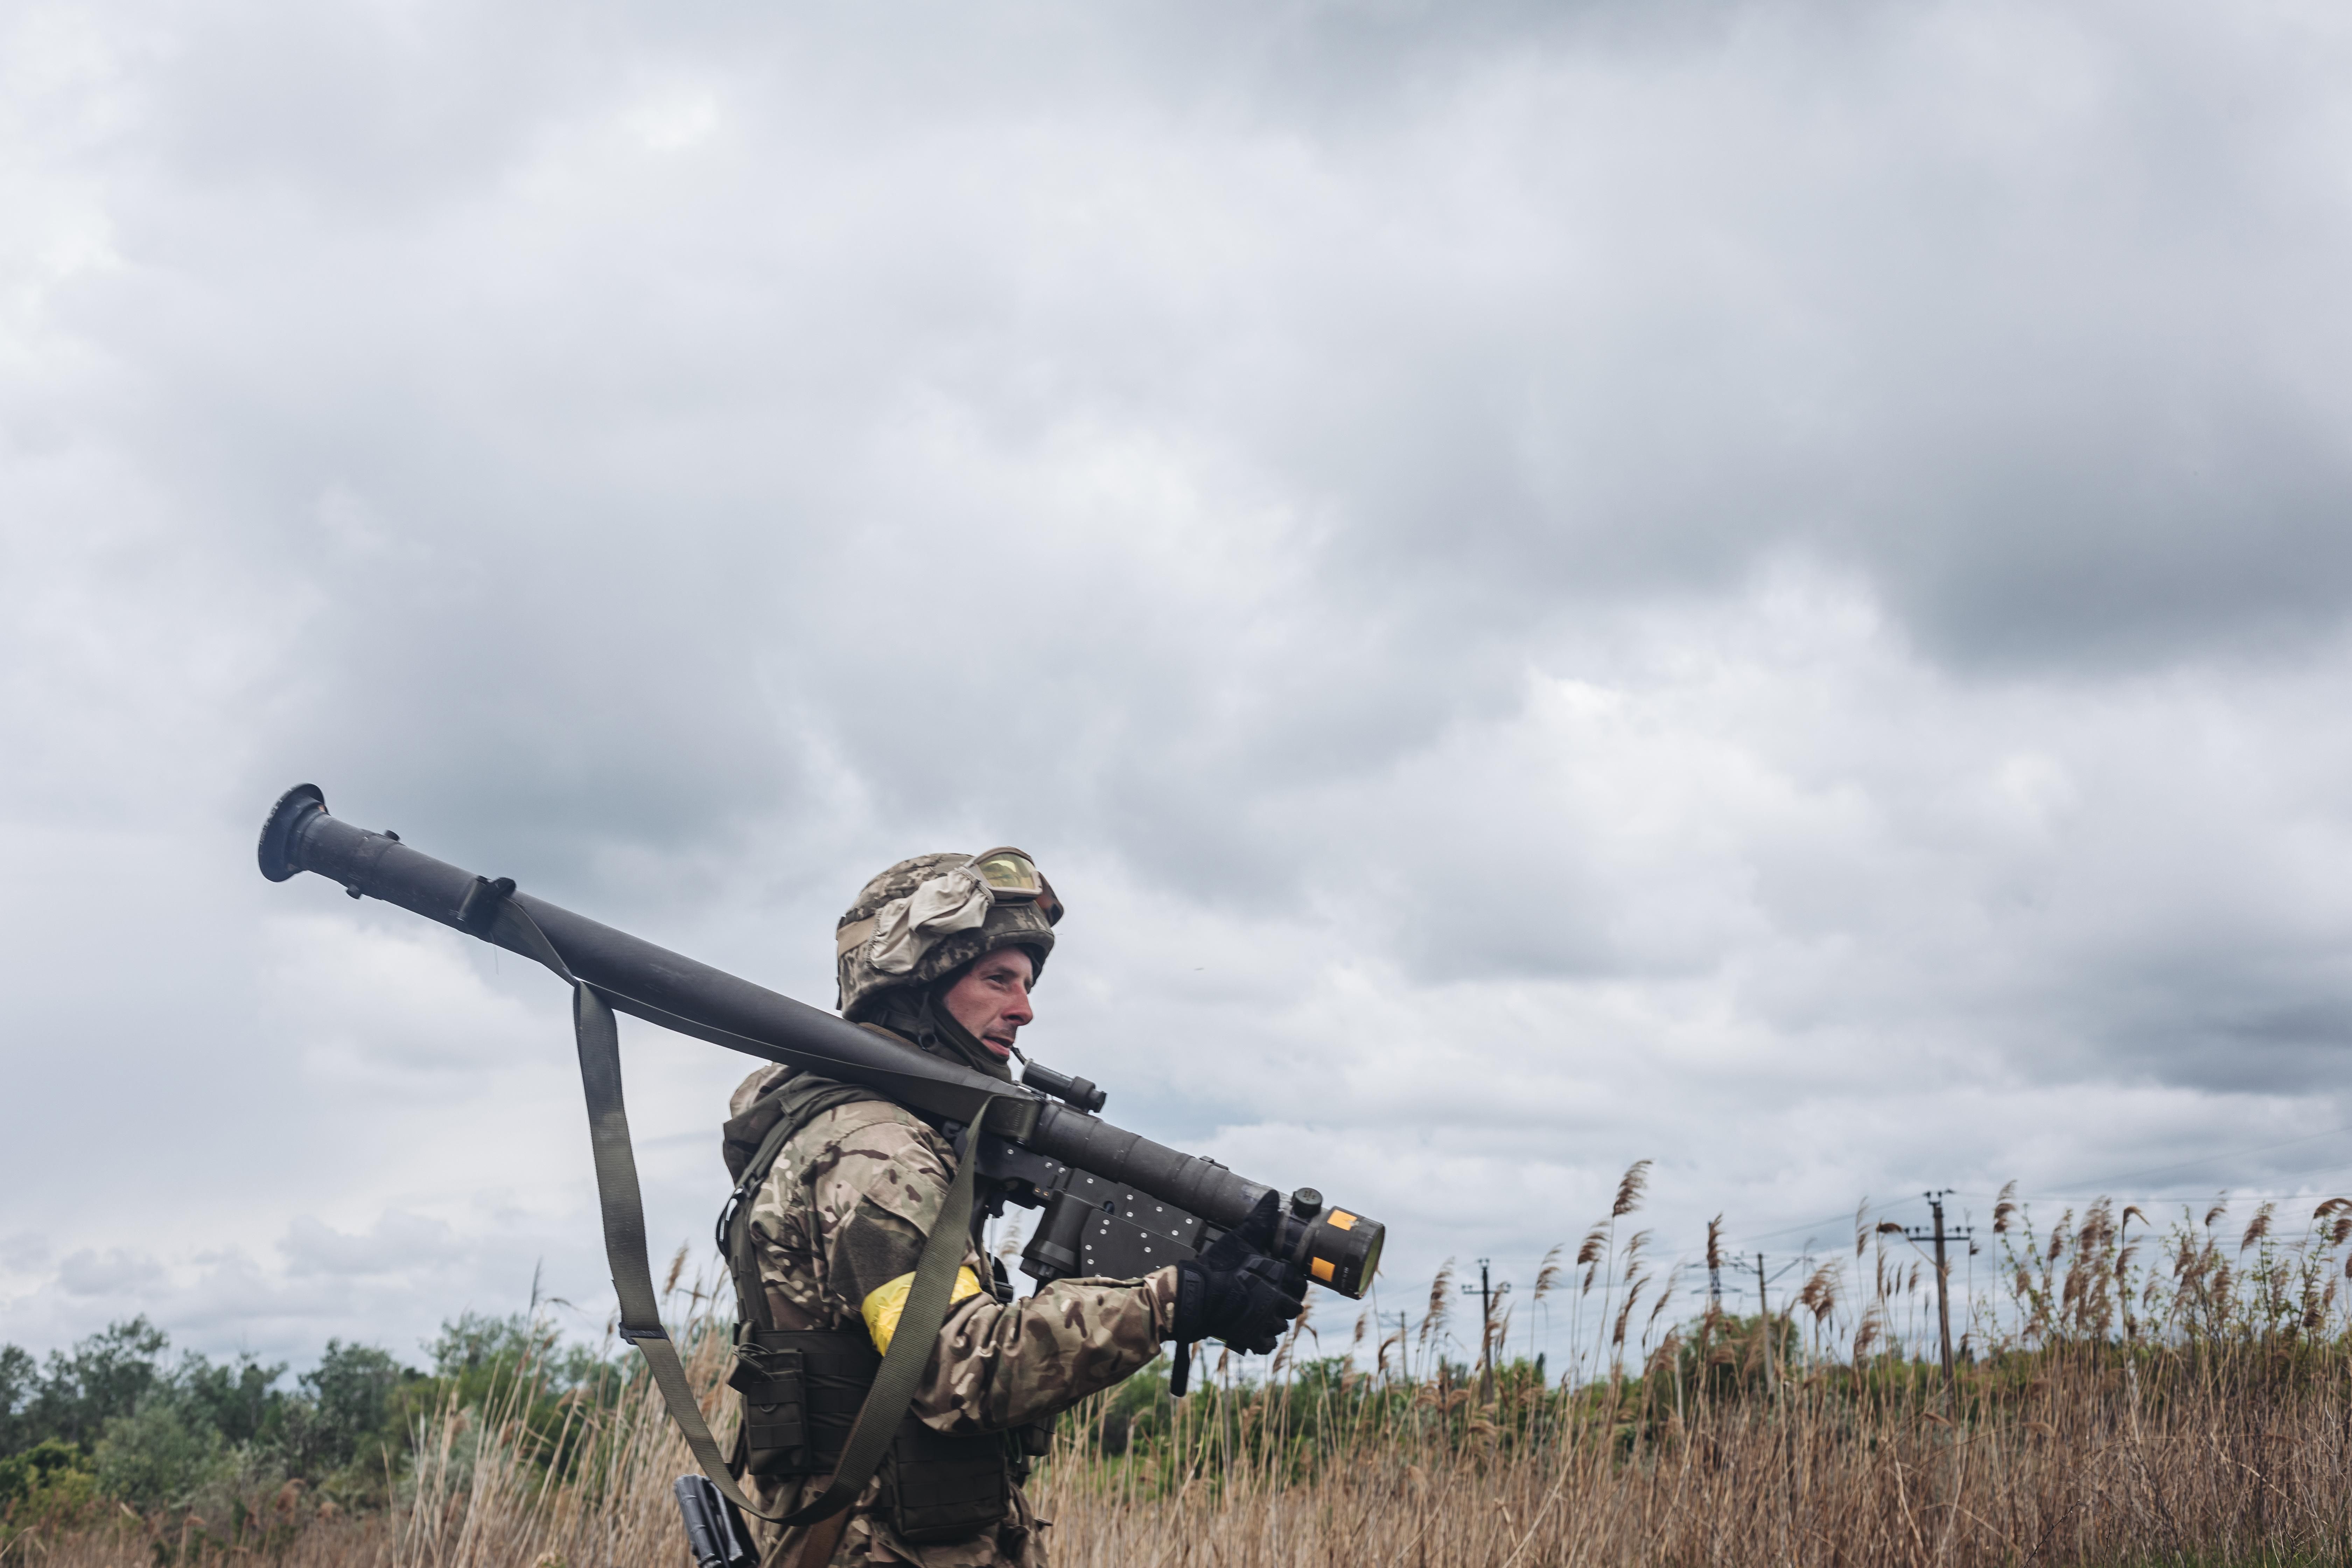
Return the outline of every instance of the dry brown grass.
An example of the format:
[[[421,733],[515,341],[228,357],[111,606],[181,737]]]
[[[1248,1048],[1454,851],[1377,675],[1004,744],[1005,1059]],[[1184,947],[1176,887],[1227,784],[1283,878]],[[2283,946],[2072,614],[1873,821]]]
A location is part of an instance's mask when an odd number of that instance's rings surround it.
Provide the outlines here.
[[[1080,1427],[1043,1471],[1035,1489],[1055,1562],[1067,1567],[1225,1568],[1602,1564],[1969,1564],[2248,1559],[2263,1548],[2342,1562],[2352,1539],[2352,1406],[2340,1364],[2327,1371],[2228,1357],[2201,1365],[2160,1356],[1973,1370],[1954,1396],[1928,1377],[1889,1378],[1882,1388],[1822,1367],[1782,1383],[1780,1397],[1692,1397],[1659,1414],[1633,1384],[1612,1399],[1529,1401],[1524,1388],[1481,1405],[1471,1388],[1390,1384],[1394,1407],[1359,1406],[1360,1426],[1311,1458],[1262,1439],[1286,1418],[1283,1399],[1206,1403],[1171,1436],[1183,1458],[1172,1487],[1164,1450],[1104,1458]],[[18,1551],[23,1559],[68,1568],[142,1568],[171,1560],[466,1568],[475,1565],[665,1565],[684,1561],[668,1482],[690,1462],[642,1390],[618,1414],[600,1468],[571,1483],[548,1487],[494,1425],[453,1416],[431,1436],[412,1496],[388,1517],[314,1520],[288,1537],[235,1544],[205,1521],[155,1528],[126,1518]],[[1559,1417],[1549,1431],[1528,1417],[1540,1408]]]
[[[2315,1378],[2310,1367],[2108,1357],[2102,1363],[2045,1357],[2003,1369],[1970,1369],[1952,1393],[1917,1369],[1875,1379],[1820,1367],[1781,1384],[1779,1397],[1665,1397],[1633,1387],[1550,1405],[1560,1424],[1529,1442],[1525,1413],[1466,1403],[1435,1421],[1433,1406],[1470,1398],[1472,1389],[1412,1391],[1422,1421],[1341,1446],[1301,1484],[1264,1462],[1223,1476],[1209,1463],[1171,1495],[1118,1485],[1117,1466],[1062,1466],[1044,1488],[1064,1563],[1261,1564],[1963,1564],[2246,1558],[2266,1549],[2342,1562],[2352,1525],[2342,1482],[2352,1457],[2352,1410],[2341,1365]]]
[[[2145,1255],[2104,1204],[2042,1237],[2006,1213],[2008,1330],[1980,1308],[1979,1344],[1999,1344],[1947,1385],[1933,1364],[1887,1348],[1917,1274],[1882,1257],[1863,1290],[1825,1264],[1772,1325],[1718,1318],[1628,1337],[1629,1303],[1642,1300],[1639,1237],[1588,1240],[1574,1267],[1596,1293],[1595,1363],[1572,1392],[1507,1369],[1486,1398],[1454,1368],[1410,1380],[1389,1367],[1405,1335],[1378,1342],[1369,1373],[1326,1361],[1255,1390],[1218,1383],[1118,1442],[1120,1413],[1101,1399],[1066,1418],[1056,1452],[1032,1484],[1059,1568],[1557,1568],[1566,1564],[1945,1565],[2352,1560],[2352,1348],[2335,1289],[2352,1205],[2323,1205],[2303,1243],[2280,1243],[2273,1213],[2227,1238],[2193,1216]],[[642,1382],[611,1407],[579,1406],[592,1458],[567,1479],[549,1480],[508,1414],[451,1410],[428,1431],[391,1513],[355,1520],[257,1499],[247,1521],[110,1520],[19,1541],[5,1559],[78,1568],[215,1560],[393,1568],[673,1568],[686,1560],[668,1484],[691,1463]],[[707,1388],[723,1373],[724,1339],[704,1321],[692,1365]],[[1639,1201],[1631,1179],[1611,1221]]]

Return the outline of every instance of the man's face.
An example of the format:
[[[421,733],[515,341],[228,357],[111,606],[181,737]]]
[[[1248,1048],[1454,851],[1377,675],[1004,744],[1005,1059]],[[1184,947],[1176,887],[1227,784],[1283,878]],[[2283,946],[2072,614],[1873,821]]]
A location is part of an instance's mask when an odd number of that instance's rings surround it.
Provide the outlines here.
[[[944,1005],[951,1017],[999,1059],[1009,1059],[1018,1029],[1034,1020],[1028,993],[1034,971],[1027,952],[1016,947],[999,950],[975,961],[944,994]]]

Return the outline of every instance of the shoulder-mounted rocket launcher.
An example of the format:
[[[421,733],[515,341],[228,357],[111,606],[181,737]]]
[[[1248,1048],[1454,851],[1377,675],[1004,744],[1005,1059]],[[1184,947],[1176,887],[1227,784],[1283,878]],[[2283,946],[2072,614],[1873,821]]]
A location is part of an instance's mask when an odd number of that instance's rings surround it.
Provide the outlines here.
[[[374,897],[543,963],[615,1010],[742,1053],[874,1089],[931,1121],[966,1154],[971,1121],[983,1115],[976,1173],[1006,1203],[1043,1210],[1021,1268],[1041,1284],[1066,1277],[1135,1278],[1187,1258],[1247,1217],[1269,1188],[1208,1159],[1165,1147],[1097,1118],[1106,1095],[1091,1082],[1030,1064],[1016,1086],[896,1044],[891,1038],[520,891],[510,879],[485,879],[410,848],[394,833],[362,830],[331,816],[317,786],[302,784],[280,797],[262,829],[257,853],[262,874],[275,882],[309,870],[341,885],[352,898]],[[1361,1298],[1375,1274],[1385,1232],[1382,1224],[1298,1187],[1282,1207],[1277,1248],[1317,1282],[1350,1299]],[[610,1108],[620,1116],[616,1062]],[[590,1083],[592,1122],[596,1119],[597,1087]]]

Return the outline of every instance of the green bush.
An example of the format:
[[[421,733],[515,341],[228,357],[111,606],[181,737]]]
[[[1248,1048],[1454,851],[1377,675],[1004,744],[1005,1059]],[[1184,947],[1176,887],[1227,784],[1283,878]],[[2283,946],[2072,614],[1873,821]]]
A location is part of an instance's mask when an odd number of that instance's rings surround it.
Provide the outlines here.
[[[92,1455],[98,1484],[103,1493],[143,1510],[182,1503],[204,1488],[226,1479],[238,1462],[216,1427],[205,1421],[191,1421],[176,1400],[149,1401],[131,1415],[110,1419]]]
[[[193,1509],[208,1518],[244,1517],[254,1497],[280,1492],[289,1478],[305,1483],[299,1492],[350,1510],[383,1507],[401,1482],[420,1423],[447,1406],[506,1410],[530,1430],[541,1463],[565,1474],[580,1458],[590,1432],[582,1412],[616,1401],[627,1382],[621,1371],[589,1348],[564,1344],[551,1326],[525,1316],[499,1318],[468,1313],[446,1323],[429,1350],[433,1372],[419,1371],[376,1347],[330,1341],[318,1364],[288,1384],[287,1367],[246,1354],[220,1363],[194,1352],[172,1357],[168,1337],[142,1318],[114,1324],[40,1362],[18,1347],[0,1344],[0,1504],[18,1519],[110,1498],[142,1511]]]
[[[69,1520],[84,1511],[97,1496],[96,1482],[78,1447],[58,1439],[47,1439],[20,1453],[0,1458],[0,1525],[27,1528]]]

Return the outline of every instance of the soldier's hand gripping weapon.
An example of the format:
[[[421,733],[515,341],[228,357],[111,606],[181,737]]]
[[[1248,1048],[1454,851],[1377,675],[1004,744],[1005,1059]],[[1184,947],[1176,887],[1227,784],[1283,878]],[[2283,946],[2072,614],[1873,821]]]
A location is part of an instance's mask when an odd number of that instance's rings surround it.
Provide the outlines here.
[[[259,868],[274,882],[308,869],[341,885],[352,898],[374,897],[541,963],[574,987],[574,1016],[610,1261],[621,1309],[621,1332],[646,1352],[674,1410],[696,1408],[661,1326],[646,1256],[643,1215],[622,1099],[614,1010],[749,1055],[873,1089],[937,1125],[957,1148],[959,1187],[983,1178],[1005,1202],[1043,1210],[1021,1267],[1042,1284],[1065,1277],[1134,1278],[1189,1258],[1244,1221],[1270,1189],[1209,1160],[1165,1147],[1097,1119],[1106,1096],[1090,1082],[1030,1065],[1017,1086],[897,1045],[875,1032],[517,890],[512,879],[481,878],[408,847],[394,833],[362,830],[331,816],[316,785],[299,784],[280,797],[261,830]],[[1360,1299],[1376,1271],[1385,1227],[1302,1186],[1282,1204],[1271,1250],[1339,1295]],[[708,1472],[718,1456],[698,1416],[687,1432]],[[945,1264],[938,1287],[943,1296],[959,1258]]]

